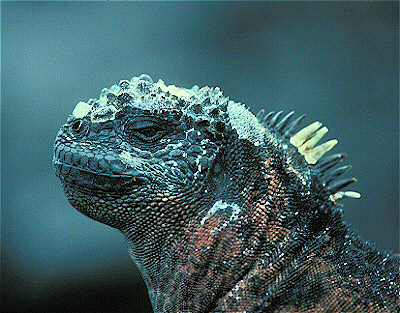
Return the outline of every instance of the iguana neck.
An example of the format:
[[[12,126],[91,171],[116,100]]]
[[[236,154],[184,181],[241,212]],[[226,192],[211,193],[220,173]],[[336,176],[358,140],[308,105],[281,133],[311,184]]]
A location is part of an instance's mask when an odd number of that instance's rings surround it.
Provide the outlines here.
[[[193,217],[189,223],[182,224],[181,227],[165,227],[169,230],[176,229],[174,233],[159,232],[161,239],[148,238],[148,242],[130,242],[133,259],[140,269],[148,287],[151,300],[155,312],[209,312],[216,303],[249,270],[262,251],[264,243],[260,238],[262,229],[258,227],[256,213],[251,213],[256,198],[260,197],[261,185],[265,183],[262,167],[260,148],[249,147],[248,152],[253,156],[251,162],[244,162],[249,158],[238,154],[244,151],[238,149],[234,152],[220,151],[206,184],[191,194],[192,201],[184,210],[193,210]],[[130,238],[140,238],[141,241],[146,240],[147,234]],[[171,211],[179,212],[180,207],[170,207]],[[157,242],[158,246],[150,246],[149,242]]]
[[[295,251],[300,249],[307,236],[306,231],[301,238],[300,230],[289,230],[285,221],[281,219],[282,215],[273,213],[274,209],[268,210],[265,200],[253,201],[253,197],[258,194],[252,187],[246,194],[248,201],[238,202],[218,200],[210,207],[202,211],[198,218],[188,225],[179,239],[163,253],[157,272],[148,283],[151,297],[155,312],[213,312],[231,294],[235,293],[240,287],[247,288],[240,284],[256,270],[260,263],[268,263],[282,260],[281,268],[287,266],[293,257]]]
[[[244,223],[245,217],[240,214],[241,209],[237,203],[218,200],[209,208],[201,213],[198,219],[184,228],[184,234],[179,240],[175,242],[160,263],[159,271],[150,287],[153,288],[152,299],[155,312],[211,312],[217,304],[218,299],[228,292],[250,269],[261,252],[261,243],[256,229],[249,223]]]

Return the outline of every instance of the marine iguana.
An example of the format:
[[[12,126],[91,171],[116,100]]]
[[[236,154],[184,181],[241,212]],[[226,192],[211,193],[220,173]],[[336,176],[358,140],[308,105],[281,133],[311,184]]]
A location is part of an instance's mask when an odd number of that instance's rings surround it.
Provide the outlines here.
[[[246,106],[228,99],[218,87],[194,87],[188,89],[153,81],[148,75],[142,75],[102,90],[100,98],[78,103],[66,123],[59,131],[55,142],[53,164],[69,201],[76,209],[91,218],[120,230],[128,240],[130,255],[146,281],[154,312],[400,312],[399,256],[379,251],[359,238],[343,221],[338,202],[344,198],[359,198],[358,192],[341,190],[354,182],[354,178],[336,181],[350,166],[334,168],[346,155],[341,153],[323,157],[338,141],[331,140],[314,147],[328,130],[317,121],[297,132],[304,115],[294,119],[292,112],[283,117],[282,112],[253,115]]]

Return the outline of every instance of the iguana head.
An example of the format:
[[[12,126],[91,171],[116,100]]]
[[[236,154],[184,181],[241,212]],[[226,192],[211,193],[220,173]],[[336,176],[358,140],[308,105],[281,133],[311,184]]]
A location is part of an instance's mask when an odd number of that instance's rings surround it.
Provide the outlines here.
[[[142,75],[129,81],[124,80],[108,89],[102,90],[99,99],[91,99],[87,102],[79,102],[56,136],[53,161],[56,174],[61,180],[68,199],[75,208],[92,218],[122,230],[137,228],[141,231],[152,231],[162,229],[174,229],[180,224],[187,224],[190,219],[199,214],[199,210],[223,199],[242,202],[255,182],[260,179],[262,185],[266,180],[266,163],[268,163],[267,173],[276,172],[300,193],[308,192],[319,174],[306,163],[313,164],[336,143],[332,141],[313,149],[317,141],[326,133],[327,129],[317,122],[312,124],[293,136],[293,132],[303,117],[289,124],[292,113],[281,119],[281,113],[255,117],[244,105],[230,100],[217,88],[195,86],[190,89],[180,88],[173,85],[167,86],[160,80],[155,84],[148,75]],[[331,200],[346,196],[332,193]],[[332,159],[337,161],[342,157],[338,155]],[[324,180],[318,180],[318,189]],[[319,190],[315,195],[324,193]]]
[[[208,198],[214,198],[213,191],[222,189],[219,179],[223,167],[227,167],[224,149],[230,142],[231,150],[235,141],[243,139],[256,149],[263,141],[265,129],[245,107],[224,97],[219,88],[199,87],[195,86],[190,89],[167,86],[160,80],[154,84],[149,76],[143,75],[103,90],[99,99],[91,99],[87,102],[78,103],[66,124],[62,126],[56,138],[53,161],[56,174],[61,180],[68,198],[75,208],[92,218],[122,230],[147,219],[154,226],[158,223],[166,225],[199,212],[184,207],[192,206],[197,200],[206,203]],[[168,207],[180,207],[182,212],[169,215]],[[230,152],[230,159],[239,154],[239,150]]]

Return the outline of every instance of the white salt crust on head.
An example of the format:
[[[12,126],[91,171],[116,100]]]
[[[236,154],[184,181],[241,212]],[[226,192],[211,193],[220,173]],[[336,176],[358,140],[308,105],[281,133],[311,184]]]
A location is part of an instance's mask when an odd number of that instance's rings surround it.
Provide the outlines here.
[[[71,114],[77,118],[82,118],[90,114],[91,122],[104,122],[108,120],[113,120],[118,109],[114,105],[110,104],[108,97],[110,93],[117,97],[124,93],[132,97],[132,106],[139,109],[160,109],[160,103],[163,109],[168,108],[182,109],[178,104],[178,100],[172,100],[171,96],[184,100],[188,103],[203,103],[206,98],[208,98],[208,105],[202,105],[202,108],[206,114],[216,108],[219,104],[228,102],[227,110],[232,128],[237,131],[239,138],[248,140],[256,145],[263,141],[266,131],[262,124],[258,122],[257,118],[243,105],[232,101],[228,101],[228,97],[224,97],[222,92],[218,86],[213,88],[207,86],[200,88],[196,85],[189,89],[172,85],[166,85],[161,79],[154,83],[148,75],[144,74],[138,77],[134,77],[130,80],[123,80],[109,88],[103,89],[98,100],[92,98],[87,102],[79,102]],[[142,92],[138,85],[144,83],[150,86],[152,92]],[[155,98],[159,101],[149,101],[149,94],[152,93],[164,98]],[[189,109],[186,114],[192,115]],[[167,95],[168,101],[163,101]],[[96,107],[93,106],[96,102]]]

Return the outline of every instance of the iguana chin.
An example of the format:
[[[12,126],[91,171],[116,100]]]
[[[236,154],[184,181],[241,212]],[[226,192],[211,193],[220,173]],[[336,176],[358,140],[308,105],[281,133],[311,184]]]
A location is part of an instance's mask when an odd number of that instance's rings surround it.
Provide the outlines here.
[[[69,201],[76,209],[91,218],[118,229],[127,237],[131,257],[138,267],[148,287],[154,312],[400,312],[399,257],[381,252],[359,238],[343,221],[337,202],[345,197],[356,198],[360,195],[352,191],[341,191],[356,179],[335,180],[350,167],[333,168],[346,156],[342,154],[321,157],[338,142],[331,140],[315,146],[328,129],[316,122],[296,132],[304,116],[292,120],[293,111],[282,118],[282,112],[254,115],[243,105],[225,98],[218,87],[212,88],[195,86],[190,89],[167,86],[160,80],[155,83],[145,74],[102,91],[100,98],[78,103],[66,124],[61,127],[55,142],[53,164]]]

